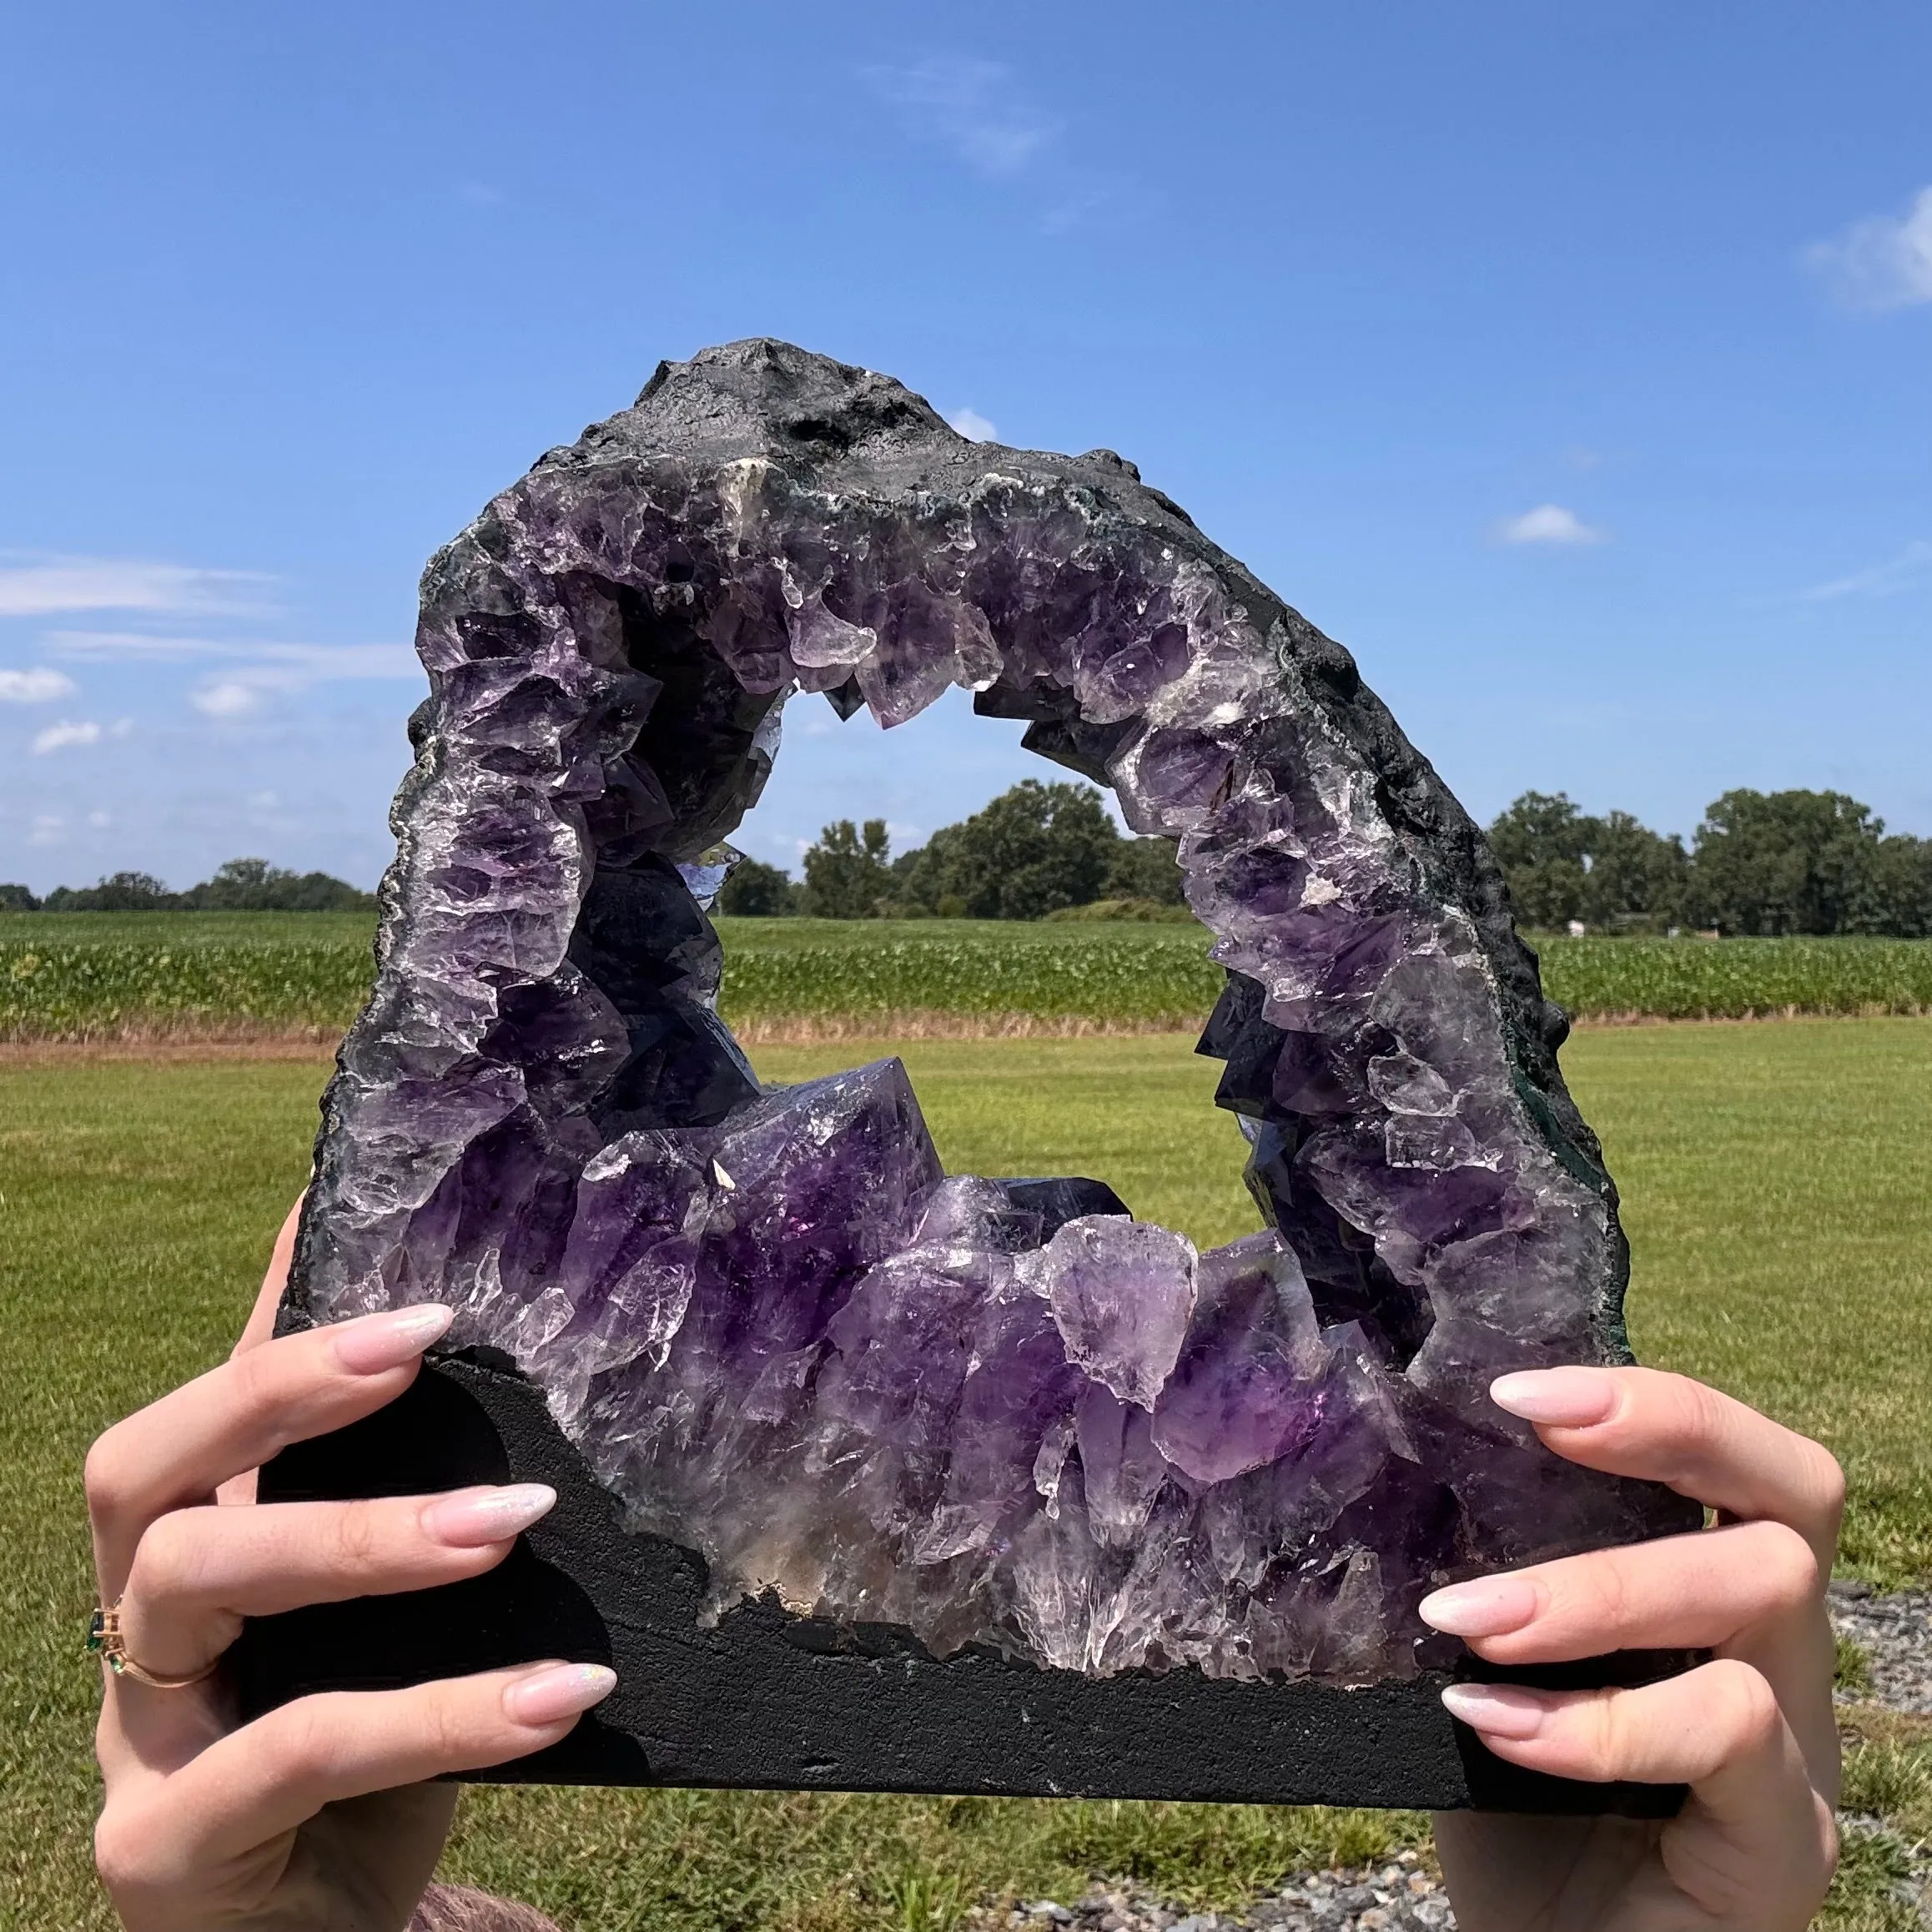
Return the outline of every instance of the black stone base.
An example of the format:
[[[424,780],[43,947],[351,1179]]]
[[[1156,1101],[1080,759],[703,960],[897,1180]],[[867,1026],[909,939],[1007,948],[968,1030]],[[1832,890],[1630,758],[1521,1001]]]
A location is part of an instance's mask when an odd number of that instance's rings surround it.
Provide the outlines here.
[[[770,1598],[733,1609],[710,1630],[697,1625],[705,1576],[702,1558],[660,1539],[625,1534],[616,1507],[551,1421],[535,1386],[504,1366],[458,1356],[433,1361],[399,1402],[345,1431],[288,1449],[261,1472],[262,1502],[417,1493],[468,1483],[541,1480],[558,1491],[557,1507],[488,1576],[431,1591],[319,1607],[250,1623],[231,1660],[249,1715],[314,1690],[386,1688],[547,1657],[612,1663],[620,1680],[611,1697],[555,1748],[476,1776],[479,1780],[1134,1798],[1668,1817],[1682,1801],[1678,1787],[1581,1784],[1528,1773],[1495,1758],[1441,1706],[1441,1678],[1354,1689],[1211,1680],[1194,1670],[1091,1679],[970,1650],[941,1662],[898,1627],[845,1627],[787,1614]],[[1676,1662],[1631,1655],[1580,1668],[1571,1681],[1643,1680]]]

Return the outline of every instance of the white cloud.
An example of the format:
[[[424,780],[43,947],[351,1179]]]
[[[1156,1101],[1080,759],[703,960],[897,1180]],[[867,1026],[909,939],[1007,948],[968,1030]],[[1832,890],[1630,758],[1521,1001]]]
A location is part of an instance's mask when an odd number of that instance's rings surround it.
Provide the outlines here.
[[[273,695],[302,692],[317,683],[347,680],[420,681],[424,674],[412,648],[390,644],[331,645],[128,631],[61,630],[48,633],[46,641],[55,655],[73,661],[176,663],[215,661],[224,667],[189,696],[190,704],[210,718],[237,718],[261,708]]]
[[[903,67],[874,66],[861,69],[862,77],[889,108],[904,135],[944,148],[979,176],[1004,184],[1031,204],[1040,232],[1058,235],[1099,218],[1124,221],[1166,199],[1165,190],[1147,188],[1132,174],[1095,164],[1096,155],[1114,156],[1118,146],[1099,138],[1074,143],[1066,140],[1067,122],[1035,106],[1011,69],[997,61],[948,55]]]
[[[48,846],[59,843],[64,832],[65,822],[61,816],[52,814],[36,814],[33,820],[29,843],[35,846]]]
[[[56,655],[70,660],[84,659],[112,662],[180,662],[212,655],[226,655],[235,647],[214,640],[138,632],[54,630],[44,634],[44,642]]]
[[[1839,298],[1849,307],[1869,311],[1884,311],[1932,302],[1932,184],[1920,189],[1903,216],[1875,215],[1856,220],[1836,239],[1813,244],[1803,253],[1805,264],[1828,278]]]
[[[192,693],[190,701],[198,710],[212,717],[231,717],[246,714],[258,708],[264,699],[260,687],[239,680],[224,680]]]
[[[103,735],[100,725],[93,721],[63,722],[45,727],[32,740],[32,752],[37,755],[44,755],[66,747],[93,745],[99,742]]]
[[[73,660],[182,662],[211,658],[246,662],[265,672],[272,668],[287,679],[307,682],[345,679],[419,679],[424,673],[412,648],[400,644],[330,645],[128,632],[61,630],[48,633],[47,641],[56,655]]]
[[[871,67],[865,75],[877,90],[898,108],[908,133],[942,142],[976,171],[989,176],[1009,177],[1021,172],[1053,138],[1057,128],[1017,98],[1009,70],[999,63],[975,58],[935,58],[906,68]]]
[[[1801,594],[1809,600],[1824,601],[1854,596],[1885,596],[1909,590],[1932,579],[1932,541],[1920,540],[1909,543],[1898,556],[1881,564],[1813,586]]]
[[[49,556],[0,565],[0,616],[37,616],[97,610],[126,610],[179,615],[220,611],[237,613],[260,607],[259,598],[246,595],[271,581],[256,573],[210,570],[136,560]]]
[[[990,442],[998,440],[996,426],[992,421],[969,407],[961,407],[946,418],[949,425],[960,435],[975,442]]]
[[[45,667],[37,667],[24,670],[0,669],[0,702],[38,704],[74,695],[78,688],[72,679],[58,671]]]
[[[1597,544],[1607,541],[1607,532],[1584,523],[1572,511],[1552,503],[1546,503],[1497,525],[1494,533],[1498,541],[1512,545],[1579,546]]]

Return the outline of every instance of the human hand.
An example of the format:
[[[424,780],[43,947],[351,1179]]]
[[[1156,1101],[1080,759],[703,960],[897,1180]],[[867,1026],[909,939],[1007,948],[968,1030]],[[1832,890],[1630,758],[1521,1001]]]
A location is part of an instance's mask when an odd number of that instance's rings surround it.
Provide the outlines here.
[[[202,1677],[239,1633],[244,1617],[455,1582],[490,1570],[556,1500],[542,1485],[519,1485],[357,1502],[255,1505],[254,1469],[285,1445],[356,1421],[403,1393],[450,1313],[429,1305],[269,1340],[294,1240],[294,1213],[278,1241],[255,1310],[232,1359],[111,1428],[93,1445],[85,1472],[102,1603],[118,1602],[126,1656],[150,1676],[194,1683],[165,1689],[108,1671],[96,1738],[107,1795],[94,1838],[98,1869],[129,1932],[317,1931],[348,1925],[401,1932],[430,1879],[454,1812],[455,1789],[426,1779],[511,1760],[559,1740],[616,1682],[602,1666],[545,1663],[385,1693],[307,1696],[238,1728],[219,1673]]]
[[[1558,1693],[1467,1683],[1445,1691],[1444,1702],[1498,1757],[1569,1779],[1688,1784],[1685,1808],[1668,1823],[1445,1814],[1436,1819],[1438,1849],[1462,1932],[1803,1932],[1824,1896],[1835,1864],[1839,1748],[1832,1705],[1834,1645],[1824,1606],[1844,1494],[1841,1471],[1826,1450],[1700,1383],[1650,1370],[1572,1367],[1504,1376],[1491,1389],[1497,1405],[1529,1421],[1553,1452],[1597,1470],[1659,1481],[1718,1512],[1716,1528],[1578,1557],[1449,1587],[1423,1600],[1422,1617],[1492,1663],[1517,1666],[1577,1659],[1626,1648],[1709,1648],[1712,1662],[1645,1688]]]

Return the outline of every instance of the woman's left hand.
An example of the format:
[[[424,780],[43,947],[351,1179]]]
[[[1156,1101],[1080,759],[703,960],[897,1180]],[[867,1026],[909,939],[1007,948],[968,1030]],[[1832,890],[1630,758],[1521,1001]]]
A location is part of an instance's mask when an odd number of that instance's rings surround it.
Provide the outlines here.
[[[239,1727],[217,1664],[249,1616],[454,1582],[491,1570],[556,1498],[542,1486],[509,1486],[360,1502],[256,1504],[255,1469],[284,1446],[358,1421],[402,1394],[417,1374],[423,1350],[447,1325],[448,1310],[414,1306],[270,1340],[295,1229],[292,1215],[234,1357],[108,1429],[88,1454],[87,1482],[102,1600],[119,1618],[96,1738],[105,1796],[95,1839],[98,1869],[128,1932],[398,1932],[410,1922],[445,1841],[456,1794],[439,1776],[500,1763],[558,1742],[616,1681],[604,1666],[548,1662],[380,1692],[332,1692],[302,1697]]]

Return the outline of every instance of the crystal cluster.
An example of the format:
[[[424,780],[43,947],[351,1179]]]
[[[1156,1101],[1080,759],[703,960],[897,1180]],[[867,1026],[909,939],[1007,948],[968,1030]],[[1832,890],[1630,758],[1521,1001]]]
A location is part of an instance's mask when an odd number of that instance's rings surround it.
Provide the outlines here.
[[[546,457],[430,564],[417,640],[432,692],[411,727],[418,757],[397,799],[375,990],[331,1084],[287,1319],[325,1321],[430,1297],[458,1306],[455,1343],[500,1350],[525,1371],[632,1523],[703,1554],[717,1608],[767,1588],[797,1613],[905,1626],[940,1655],[980,1643],[1050,1668],[1366,1680],[1411,1673],[1431,1656],[1414,1605],[1446,1576],[1685,1527],[1693,1513],[1667,1493],[1562,1464],[1486,1400],[1488,1380],[1516,1366],[1625,1359],[1619,1308],[1628,1266],[1611,1182],[1556,1069],[1563,1016],[1544,1002],[1480,836],[1336,646],[1285,606],[1110,451],[1069,459],[966,442],[893,380],[761,340],[662,367],[636,405]],[[1218,1099],[1240,1118],[1264,1231],[1212,1253],[1132,1217],[1097,1184],[945,1177],[897,1061],[790,1089],[763,1089],[715,1011],[720,948],[705,911],[777,750],[781,707],[798,692],[898,725],[956,684],[987,714],[1029,719],[1028,746],[1113,787],[1132,827],[1177,839],[1189,896],[1229,974],[1201,1049],[1226,1063]]]

